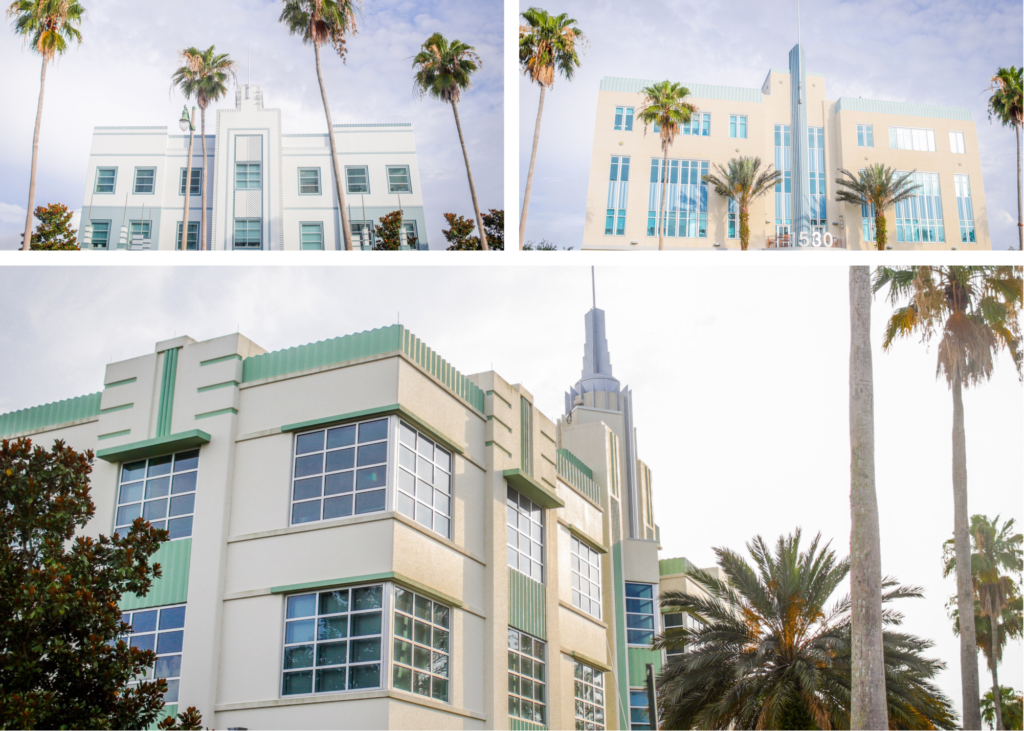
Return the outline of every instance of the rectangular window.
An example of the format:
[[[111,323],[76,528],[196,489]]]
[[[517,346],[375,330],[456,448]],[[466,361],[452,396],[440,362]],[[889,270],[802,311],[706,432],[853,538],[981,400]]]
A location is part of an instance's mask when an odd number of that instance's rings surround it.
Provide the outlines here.
[[[602,615],[600,554],[588,545],[571,535],[572,604],[576,607],[600,619]]]
[[[346,192],[352,194],[366,194],[370,193],[368,172],[368,168],[364,166],[346,166],[345,170],[346,178]],[[389,169],[389,180],[390,178],[390,167]]]
[[[375,242],[375,227],[372,221],[350,221],[350,228],[353,239],[353,245],[355,246],[357,241],[362,246],[373,246]]]
[[[384,584],[365,586],[291,596],[287,597],[281,695],[285,696],[380,688],[383,631]]]
[[[743,139],[747,138],[747,117],[738,115],[730,115],[730,137]]]
[[[300,242],[301,250],[323,250],[323,229],[321,223],[300,223]]]
[[[188,225],[187,250],[197,250],[198,246],[199,230],[199,222],[190,221]],[[182,250],[182,222],[177,222],[176,227],[176,250]]]
[[[90,223],[92,226],[92,234],[91,247],[94,249],[107,249],[109,245],[110,221],[99,221],[91,220]]]
[[[631,131],[633,127],[634,107],[616,107],[615,111],[614,130],[619,131]]]
[[[962,132],[954,131],[950,131],[949,135],[951,152],[961,154],[965,154],[964,134]]]
[[[663,235],[673,237],[706,238],[707,232],[708,186],[704,179],[708,172],[708,161],[669,159],[666,173],[662,158],[652,158],[651,165],[647,236],[658,236],[658,211],[662,204],[662,179],[666,181],[667,191],[664,197],[665,209],[660,217]]]
[[[137,194],[153,194],[155,187],[155,168],[136,168],[133,193]]]
[[[975,243],[975,227],[969,180],[969,175],[954,175],[954,179],[957,201],[958,213],[962,243]]]
[[[654,586],[650,584],[630,583],[626,582],[625,587],[627,619],[627,643],[632,645],[649,647],[654,638],[656,630],[655,621],[655,607]]]
[[[417,245],[417,229],[415,220],[402,221],[402,228],[406,234],[406,244],[415,249]]]
[[[630,694],[630,729],[651,729],[649,714],[648,695],[646,689],[639,689],[631,688],[629,692]]]
[[[261,219],[236,219],[234,233],[234,248],[260,249],[261,245],[262,225]]]
[[[938,174],[916,172],[908,181],[909,185],[920,185],[913,197],[895,205],[897,242],[945,242]],[[905,175],[907,171],[897,171],[897,179]]]
[[[895,149],[926,151],[935,151],[935,144],[934,131],[930,129],[919,129],[896,127],[889,127],[890,148]]]
[[[129,245],[138,238],[140,242],[143,240],[151,240],[151,221],[129,221]]]
[[[546,723],[546,705],[545,642],[510,627],[508,627],[508,710],[510,718],[516,718],[542,725]]]
[[[450,654],[450,608],[399,586],[395,586],[393,677],[393,687],[444,702],[449,702]]]
[[[191,537],[192,533],[199,454],[199,449],[186,452],[123,464],[121,470],[115,524],[115,532],[126,535],[134,520],[141,517],[155,528],[169,530],[169,540]]]
[[[299,184],[299,195],[321,195],[320,178],[320,168],[301,168],[298,170]]]
[[[580,730],[592,730],[603,731],[605,727],[604,672],[574,660],[575,729]]]
[[[202,191],[202,168],[192,168],[190,184],[190,196],[200,196]],[[182,168],[180,172],[179,195],[184,197],[186,182],[186,169]]]
[[[388,166],[387,171],[390,193],[411,193],[411,187],[409,166]]]
[[[543,584],[543,534],[544,530],[543,511],[540,507],[511,487],[507,487],[507,537],[509,566],[514,569]]]
[[[235,178],[235,189],[261,189],[261,163],[236,163]]]
[[[812,228],[812,232],[824,233],[827,227],[826,212],[825,152],[824,145],[824,128],[808,127],[808,155],[810,206],[810,221]]]
[[[728,231],[727,238],[731,239],[735,239],[739,237],[739,209],[735,200],[730,198],[728,201]]]
[[[875,209],[873,205],[862,205],[862,234],[865,242],[876,242]]]
[[[784,240],[788,240],[792,224],[792,175],[791,152],[791,130],[790,125],[775,125],[775,168],[783,174],[775,188],[775,228],[777,245]]]
[[[98,168],[96,176],[95,193],[100,194],[111,194],[115,193],[117,168],[111,167],[109,168]]]
[[[186,604],[123,613],[121,619],[131,628],[126,639],[131,647],[154,651],[157,656],[155,665],[147,670],[145,677],[150,678],[165,679],[167,683],[167,690],[164,695],[164,702],[169,704],[178,702]]]
[[[667,613],[663,614],[663,618],[666,634],[673,629],[678,630],[685,627],[684,613]],[[667,650],[666,651],[666,657],[670,660],[675,657],[685,654],[685,650],[677,649]]]
[[[630,157],[612,156],[611,161],[610,175],[607,204],[607,214],[605,235],[624,236],[624,231],[628,193],[629,171]]]
[[[857,126],[857,142],[859,147],[873,147],[873,125],[867,125],[861,124]]]
[[[710,113],[692,113],[690,123],[683,123],[680,127],[681,133],[685,135],[702,136],[710,136]]]
[[[452,454],[404,422],[400,422],[399,427],[397,510],[403,514],[445,537],[450,539],[452,468]]]

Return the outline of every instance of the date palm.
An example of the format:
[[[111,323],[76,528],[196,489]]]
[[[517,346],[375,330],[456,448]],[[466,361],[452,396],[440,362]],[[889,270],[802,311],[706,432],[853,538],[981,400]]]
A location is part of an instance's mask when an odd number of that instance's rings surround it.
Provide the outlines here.
[[[782,177],[782,172],[772,169],[770,163],[767,169],[759,174],[761,162],[760,157],[739,157],[729,161],[726,169],[717,164],[712,165],[717,174],[703,175],[703,180],[712,186],[718,195],[734,201],[739,209],[740,237],[741,249],[745,251],[749,245],[750,232],[749,221],[749,208],[751,203],[773,188]]]
[[[658,681],[658,704],[665,728],[712,729],[850,729],[851,685],[851,603],[849,595],[834,599],[849,574],[849,559],[841,559],[817,536],[802,549],[800,530],[780,538],[772,548],[759,535],[746,545],[754,563],[730,549],[714,548],[724,580],[702,570],[689,571],[688,576],[706,595],[664,591],[660,600],[663,609],[691,615],[699,621],[667,630],[655,639],[654,648],[679,652],[668,659]],[[886,671],[886,729],[956,728],[951,705],[932,680],[945,664],[923,656],[933,643],[897,630],[904,616],[889,606],[882,614],[884,659]],[[920,588],[901,586],[891,577],[882,581],[882,605],[898,599],[922,597]]]
[[[453,112],[464,159],[482,250],[489,250],[484,225],[481,215],[465,142],[458,112],[458,105],[462,92],[470,88],[470,77],[482,64],[474,48],[456,39],[450,41],[440,32],[433,34],[423,43],[420,52],[414,57],[413,68],[417,68],[414,81],[421,97],[428,95],[451,105]]]
[[[662,194],[658,220],[659,250],[664,250],[663,234],[664,230],[668,151],[679,131],[680,124],[689,123],[692,115],[698,109],[692,103],[685,101],[691,92],[679,83],[666,80],[644,88],[641,93],[644,97],[643,103],[637,114],[638,119],[643,122],[645,136],[648,123],[660,127],[660,136],[664,157],[662,169]]]
[[[953,397],[952,458],[952,477],[954,512],[954,554],[956,561],[957,604],[960,609],[961,678],[964,728],[980,728],[979,687],[971,563],[964,419],[962,388],[980,385],[990,379],[997,355],[1005,348],[1010,354],[1019,376],[1023,378],[1020,321],[1022,294],[1022,276],[1020,267],[996,266],[922,266],[918,267],[880,267],[875,271],[874,292],[887,288],[890,304],[896,307],[888,321],[882,347],[887,352],[899,338],[920,336],[926,343],[939,334],[936,376],[944,375]]]
[[[989,118],[996,117],[1003,126],[1013,127],[1015,131],[1017,146],[1018,227],[1020,249],[1024,252],[1024,223],[1022,211],[1024,207],[1024,193],[1022,193],[1022,150],[1021,139],[1024,122],[1024,106],[1022,86],[1022,73],[1024,69],[1012,66],[1008,68],[999,68],[996,75],[992,77],[989,89],[993,93],[988,102]]]
[[[576,25],[577,21],[564,13],[554,16],[539,8],[533,7],[521,14],[523,21],[519,29],[519,61],[523,73],[540,86],[540,96],[532,149],[521,214],[519,238],[520,249],[524,248],[525,231],[539,141],[540,128],[546,92],[553,84],[558,71],[568,81],[572,80],[575,70],[580,64],[577,48],[585,49],[586,37]]]
[[[840,187],[836,194],[837,201],[873,207],[875,220],[877,250],[884,250],[887,243],[887,235],[885,213],[887,209],[914,196],[921,185],[909,183],[916,171],[905,173],[898,177],[895,170],[880,163],[869,165],[856,176],[847,170],[841,168],[840,172],[844,177],[837,178],[836,182]]]
[[[48,64],[67,51],[71,42],[81,44],[82,38],[79,28],[86,9],[76,0],[16,0],[9,5],[6,16],[12,19],[13,29],[16,34],[23,36],[26,44],[31,44],[32,49],[42,57],[40,88],[33,139],[27,212],[22,250],[30,251],[35,195],[39,143],[47,68]]]
[[[172,76],[172,85],[177,87],[186,99],[195,98],[201,112],[201,138],[203,163],[202,170],[200,232],[199,249],[206,250],[207,182],[208,159],[205,130],[205,113],[210,103],[221,100],[227,92],[227,82],[230,77],[237,82],[236,73],[238,64],[227,54],[216,54],[215,46],[211,45],[208,49],[203,50],[191,47],[180,52],[181,65]],[[187,232],[183,227],[183,248],[187,247]],[[188,170],[190,178],[191,151],[190,149]]]
[[[351,232],[345,202],[333,124],[321,64],[321,46],[326,44],[344,61],[346,57],[346,37],[357,34],[356,12],[361,6],[360,0],[283,0],[283,9],[279,19],[289,30],[290,34],[300,36],[304,44],[311,44],[314,49],[317,76],[327,123],[335,185],[345,250],[352,251]]]

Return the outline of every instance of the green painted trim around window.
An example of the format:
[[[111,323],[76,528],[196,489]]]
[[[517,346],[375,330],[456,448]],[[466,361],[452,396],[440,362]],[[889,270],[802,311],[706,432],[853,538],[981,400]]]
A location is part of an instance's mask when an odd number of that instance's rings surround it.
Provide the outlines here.
[[[197,429],[174,434],[159,438],[136,442],[96,451],[96,457],[111,463],[118,463],[168,454],[183,450],[197,447],[210,442],[211,436],[207,433]]]
[[[510,626],[546,641],[546,586],[509,567],[508,622]]]
[[[595,503],[600,504],[601,499],[600,488],[593,479],[593,472],[589,467],[567,449],[558,449],[557,454],[557,474],[570,485],[575,488]]]
[[[136,382],[138,378],[134,377],[106,384],[104,384],[104,389],[125,385]]]
[[[238,411],[232,407],[227,408],[195,415],[196,420],[227,414],[233,414],[237,415]]]
[[[612,672],[613,668],[609,665],[605,663],[573,650],[571,651],[562,650],[563,654],[567,654],[575,660],[588,665],[603,672]]]
[[[237,354],[233,354],[199,362],[201,367],[231,360],[243,360],[242,356]]]
[[[130,434],[131,430],[127,429],[128,430],[124,430],[106,434],[100,435],[96,438],[99,440],[104,440],[118,437],[123,436]]]
[[[102,392],[95,393],[10,412],[0,414],[0,436],[4,436],[99,416]]]
[[[207,386],[197,388],[197,392],[201,393],[227,387],[238,387],[240,382],[233,380],[224,382]]]
[[[628,663],[628,674],[630,686],[635,687],[646,687],[646,664],[650,663],[654,665],[655,676],[660,673],[662,666],[662,652],[658,650],[636,647],[627,647]]]
[[[170,432],[173,409],[173,404],[179,348],[172,348],[164,351],[163,369],[160,394],[156,428],[156,434],[158,438],[167,436]]]
[[[118,406],[100,409],[100,414],[105,414],[130,409],[134,407],[134,403],[129,403]]]
[[[521,458],[521,468],[524,473],[529,475],[533,473],[532,464],[532,449],[533,445],[532,434],[532,404],[523,396],[521,396],[521,420],[520,424]]]
[[[159,563],[161,567],[161,578],[154,580],[150,589],[146,595],[141,597],[131,594],[122,595],[119,606],[122,611],[128,611],[168,605],[186,603],[188,593],[192,537],[179,540],[162,543],[150,560],[150,564]]]
[[[492,446],[497,448],[500,450],[510,458],[513,457],[511,453],[501,445],[496,442],[492,441],[486,441],[484,446]]]
[[[288,594],[306,591],[327,589],[381,581],[391,581],[425,595],[433,599],[457,608],[463,608],[465,604],[457,599],[397,572],[384,572],[373,574],[272,587],[270,594]]]
[[[529,476],[525,474],[519,469],[503,470],[503,476],[511,486],[545,509],[552,509],[564,507],[565,503],[553,492]]]

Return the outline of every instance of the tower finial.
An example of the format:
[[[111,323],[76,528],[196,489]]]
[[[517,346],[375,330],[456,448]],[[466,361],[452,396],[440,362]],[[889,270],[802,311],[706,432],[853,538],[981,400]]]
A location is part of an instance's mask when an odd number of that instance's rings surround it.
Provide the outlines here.
[[[594,270],[594,266],[592,266],[592,288],[593,304],[593,308],[596,309],[596,283]]]
[[[797,4],[798,26],[798,46],[801,42],[800,21],[800,0],[797,0]]]

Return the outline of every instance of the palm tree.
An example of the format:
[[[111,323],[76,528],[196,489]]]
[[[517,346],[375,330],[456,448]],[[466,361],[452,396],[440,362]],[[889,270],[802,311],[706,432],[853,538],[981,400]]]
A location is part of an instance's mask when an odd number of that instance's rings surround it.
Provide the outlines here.
[[[1024,537],[1019,533],[1012,533],[1015,521],[1011,518],[1000,527],[999,516],[992,520],[983,515],[974,515],[971,519],[970,537],[973,549],[971,555],[971,571],[973,579],[976,633],[981,620],[987,620],[988,637],[977,643],[983,647],[992,676],[992,690],[995,700],[996,729],[1005,729],[1001,715],[1000,688],[998,678],[998,664],[1001,659],[1002,644],[1013,629],[1020,635],[1019,621],[1011,621],[1009,631],[1004,633],[1000,624],[1001,617],[1019,595],[1019,588],[1011,575],[1019,577],[1024,569],[1024,554],[1021,547]],[[954,573],[956,566],[953,539],[943,545],[944,577]]]
[[[880,267],[875,271],[874,292],[887,287],[890,303],[894,306],[907,298],[907,305],[896,308],[888,321],[882,348],[888,352],[897,338],[921,335],[926,342],[939,331],[937,375],[944,375],[953,395],[952,474],[954,505],[954,543],[958,605],[960,610],[961,678],[965,728],[980,728],[979,687],[975,626],[971,570],[966,458],[962,389],[985,382],[991,377],[995,357],[1005,347],[1010,353],[1020,377],[1024,378],[1022,367],[1020,316],[1022,296],[1021,269],[1007,266],[922,266],[918,267]]]
[[[875,483],[873,411],[873,376],[870,336],[871,285],[869,268],[865,266],[850,267],[849,275],[851,340],[849,393],[850,405],[851,474],[850,504],[851,508],[850,574],[851,586],[851,650],[852,692],[851,729],[877,729],[886,727],[887,721],[884,660],[883,651],[882,587],[879,517]]]
[[[520,14],[525,22],[519,29],[519,61],[523,73],[540,86],[540,96],[530,164],[528,172],[520,221],[519,244],[523,250],[526,223],[539,141],[539,135],[546,90],[553,86],[557,69],[567,81],[571,81],[576,68],[580,65],[576,46],[585,47],[586,39],[584,34],[576,25],[577,21],[564,14],[552,16],[547,11],[534,7]]]
[[[988,104],[990,122],[994,115],[1004,126],[1011,126],[1015,128],[1017,147],[1018,222],[1018,229],[1020,241],[1020,249],[1024,252],[1024,220],[1022,220],[1022,208],[1024,208],[1024,200],[1021,181],[1022,165],[1021,131],[1024,124],[1024,111],[1022,74],[1023,70],[1012,66],[1008,69],[1000,68],[992,78],[989,90],[993,92]]]
[[[667,630],[656,638],[653,647],[681,653],[670,656],[658,680],[658,703],[665,728],[718,729],[834,729],[849,728],[851,703],[851,601],[849,596],[831,599],[849,575],[849,559],[839,559],[819,535],[802,551],[800,529],[770,547],[759,535],[746,545],[754,564],[727,548],[714,548],[724,580],[702,570],[691,570],[687,576],[706,592],[706,596],[673,591],[661,594],[661,608],[694,616],[699,622]],[[924,657],[932,642],[892,629],[902,624],[902,614],[889,607],[883,612],[887,718],[881,728],[900,729],[956,728],[950,702],[931,681],[945,663]],[[882,582],[881,603],[923,595],[918,587],[899,586],[889,577]]]
[[[715,163],[714,168],[718,174],[703,175],[703,180],[711,185],[719,195],[735,202],[739,209],[740,235],[741,249],[745,251],[749,245],[750,232],[749,223],[749,208],[751,203],[776,185],[783,175],[769,164],[768,169],[758,175],[761,163],[760,157],[739,157],[729,161],[727,170]]]
[[[203,156],[201,195],[201,215],[199,249],[206,250],[207,181],[208,159],[205,135],[205,112],[211,102],[219,101],[227,92],[226,83],[229,77],[236,81],[237,62],[231,60],[228,54],[217,54],[212,44],[208,49],[202,50],[192,47],[180,52],[182,64],[172,75],[172,86],[177,86],[186,99],[195,97],[201,111],[201,137]],[[183,223],[183,248],[187,247],[187,232]],[[191,148],[188,169],[190,179]]]
[[[462,92],[470,87],[470,77],[482,63],[474,48],[456,39],[450,42],[439,32],[430,36],[423,44],[420,52],[414,57],[413,68],[419,67],[414,78],[421,97],[427,94],[451,105],[463,153],[482,250],[489,250],[458,112],[458,104]]]
[[[643,89],[644,101],[636,116],[644,123],[644,135],[649,124],[659,127],[664,157],[662,171],[662,197],[658,220],[659,250],[664,250],[663,238],[664,226],[668,151],[679,131],[679,125],[690,122],[692,113],[697,111],[696,106],[684,100],[691,92],[680,84],[666,80]]]
[[[301,36],[303,43],[313,45],[315,54],[317,75],[327,123],[335,184],[345,249],[352,251],[351,232],[346,209],[332,119],[322,72],[320,46],[327,43],[344,62],[346,55],[346,37],[357,33],[355,13],[361,6],[360,0],[283,0],[284,6],[279,21],[287,26],[291,34]]]
[[[878,251],[884,250],[887,242],[885,211],[889,208],[914,196],[920,185],[911,185],[909,181],[917,171],[911,171],[896,179],[896,171],[880,163],[867,166],[857,177],[845,169],[839,170],[844,177],[836,178],[836,182],[841,188],[835,196],[838,201],[873,207],[876,232],[876,247]]]
[[[37,170],[39,142],[47,66],[56,57],[65,53],[69,46],[69,42],[81,43],[82,37],[78,28],[86,11],[77,0],[14,0],[6,11],[7,18],[13,18],[14,32],[23,37],[42,58],[40,88],[34,132],[27,213],[22,250],[30,251]]]
[[[1009,687],[1004,686],[1000,688],[1001,706],[1001,713],[1005,724],[1005,728],[1018,730],[1024,728],[1024,695]],[[995,718],[993,695],[989,690],[981,700],[982,718],[991,728],[995,728],[994,724]]]

